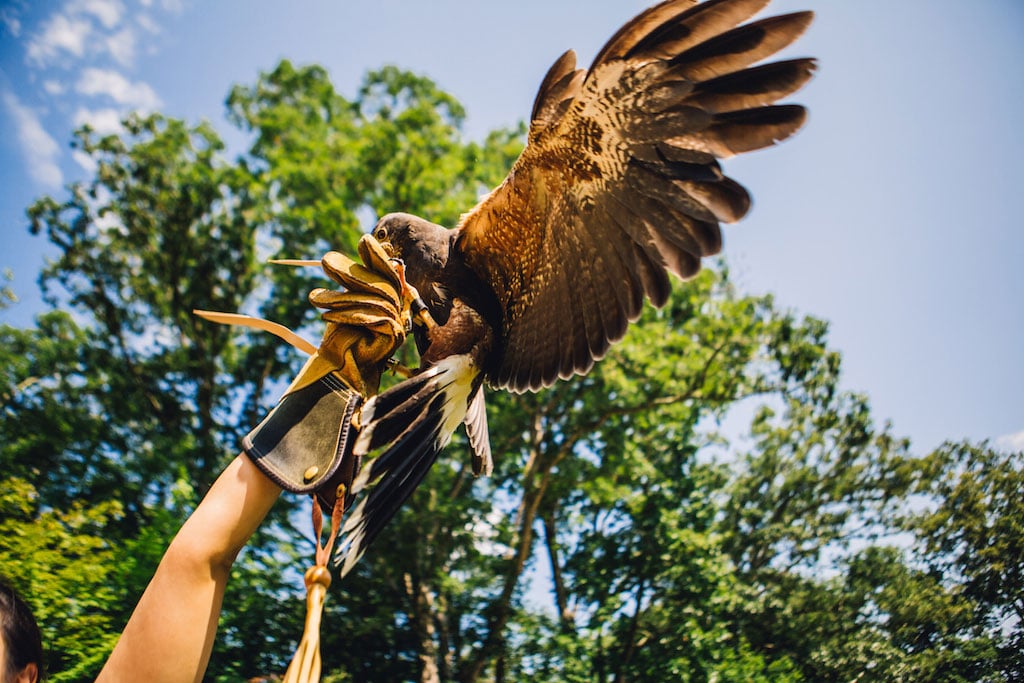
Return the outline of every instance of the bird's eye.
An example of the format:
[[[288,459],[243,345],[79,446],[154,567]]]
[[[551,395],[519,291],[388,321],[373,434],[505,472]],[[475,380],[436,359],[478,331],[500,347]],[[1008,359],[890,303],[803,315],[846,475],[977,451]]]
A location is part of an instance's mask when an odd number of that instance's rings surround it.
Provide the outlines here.
[[[379,227],[374,231],[374,236],[378,241],[382,241],[386,239],[388,234],[386,227]]]

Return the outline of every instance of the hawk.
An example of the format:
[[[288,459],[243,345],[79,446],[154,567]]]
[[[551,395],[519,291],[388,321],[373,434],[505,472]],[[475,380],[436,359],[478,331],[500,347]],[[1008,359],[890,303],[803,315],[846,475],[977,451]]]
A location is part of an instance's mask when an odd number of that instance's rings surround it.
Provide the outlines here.
[[[815,69],[815,60],[803,58],[756,65],[800,37],[813,18],[808,11],[749,21],[769,0],[667,0],[639,14],[610,38],[587,69],[578,69],[574,52],[565,52],[547,72],[532,107],[527,144],[504,181],[449,229],[403,212],[381,217],[372,233],[389,255],[404,262],[406,280],[418,291],[426,313],[415,333],[422,363],[418,373],[364,404],[355,454],[382,453],[367,461],[351,490],[363,497],[346,519],[336,560],[344,576],[420,482],[460,423],[466,424],[476,473],[489,473],[492,467],[483,395],[484,385],[515,392],[534,391],[590,369],[639,316],[645,300],[662,307],[670,295],[669,272],[686,279],[699,272],[702,258],[719,252],[722,244],[720,224],[739,221],[751,206],[747,190],[723,173],[718,160],[773,145],[798,131],[807,116],[803,106],[774,103],[805,85]]]

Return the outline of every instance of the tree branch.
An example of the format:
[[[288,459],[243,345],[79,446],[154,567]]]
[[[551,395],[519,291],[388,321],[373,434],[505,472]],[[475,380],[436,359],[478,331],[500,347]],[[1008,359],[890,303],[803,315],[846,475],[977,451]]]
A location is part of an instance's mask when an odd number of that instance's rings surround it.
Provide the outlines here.
[[[545,533],[545,540],[552,571],[552,575],[560,624],[563,632],[569,632],[575,629],[574,614],[568,609],[567,591],[565,585],[558,553],[555,518],[555,510],[553,509],[542,517]]]

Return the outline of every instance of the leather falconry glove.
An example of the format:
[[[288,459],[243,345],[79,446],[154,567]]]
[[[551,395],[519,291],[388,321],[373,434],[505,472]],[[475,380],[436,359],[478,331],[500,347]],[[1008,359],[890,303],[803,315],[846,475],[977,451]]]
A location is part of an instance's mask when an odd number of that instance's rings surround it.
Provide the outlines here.
[[[314,494],[325,511],[333,511],[338,493],[347,492],[360,466],[351,452],[355,437],[351,421],[364,399],[377,393],[382,375],[395,351],[402,345],[411,323],[410,307],[417,294],[405,282],[402,264],[391,261],[374,237],[366,234],[357,245],[362,265],[338,252],[329,252],[319,261],[272,261],[284,265],[320,265],[331,279],[344,287],[346,291],[318,288],[309,293],[309,302],[324,310],[325,332],[318,348],[280,324],[248,316],[196,310],[195,314],[214,322],[251,327],[268,331],[310,354],[309,358],[272,411],[243,440],[244,453],[274,482],[290,492]]]

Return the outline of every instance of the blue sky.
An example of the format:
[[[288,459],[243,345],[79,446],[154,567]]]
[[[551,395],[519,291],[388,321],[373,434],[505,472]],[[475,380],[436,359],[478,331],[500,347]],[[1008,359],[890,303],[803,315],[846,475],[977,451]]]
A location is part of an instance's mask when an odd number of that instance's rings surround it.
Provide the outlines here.
[[[752,191],[755,209],[743,222],[726,228],[725,251],[736,280],[745,292],[774,292],[779,305],[830,320],[832,342],[844,355],[844,387],[869,394],[877,420],[889,420],[923,452],[947,438],[992,439],[1004,447],[1024,448],[1024,233],[1018,207],[1024,154],[1024,3],[1014,0],[775,0],[769,11],[816,10],[817,22],[789,54],[816,55],[822,64],[815,80],[796,97],[812,110],[808,128],[783,146],[725,162],[726,170]],[[11,268],[21,303],[0,314],[0,321],[27,326],[40,306],[34,278],[48,250],[43,240],[28,235],[24,209],[33,200],[89,173],[68,147],[73,127],[87,120],[100,130],[113,130],[120,115],[132,109],[156,110],[192,121],[208,118],[229,142],[244,142],[223,119],[223,101],[233,83],[250,83],[282,58],[325,65],[341,93],[352,95],[364,71],[391,62],[430,76],[464,103],[469,114],[466,135],[478,139],[493,127],[513,125],[528,114],[536,88],[550,63],[570,46],[586,64],[617,27],[647,4],[633,0],[522,0],[517,3],[447,0],[431,2],[312,0],[221,0],[0,0],[0,241],[0,268]]]

